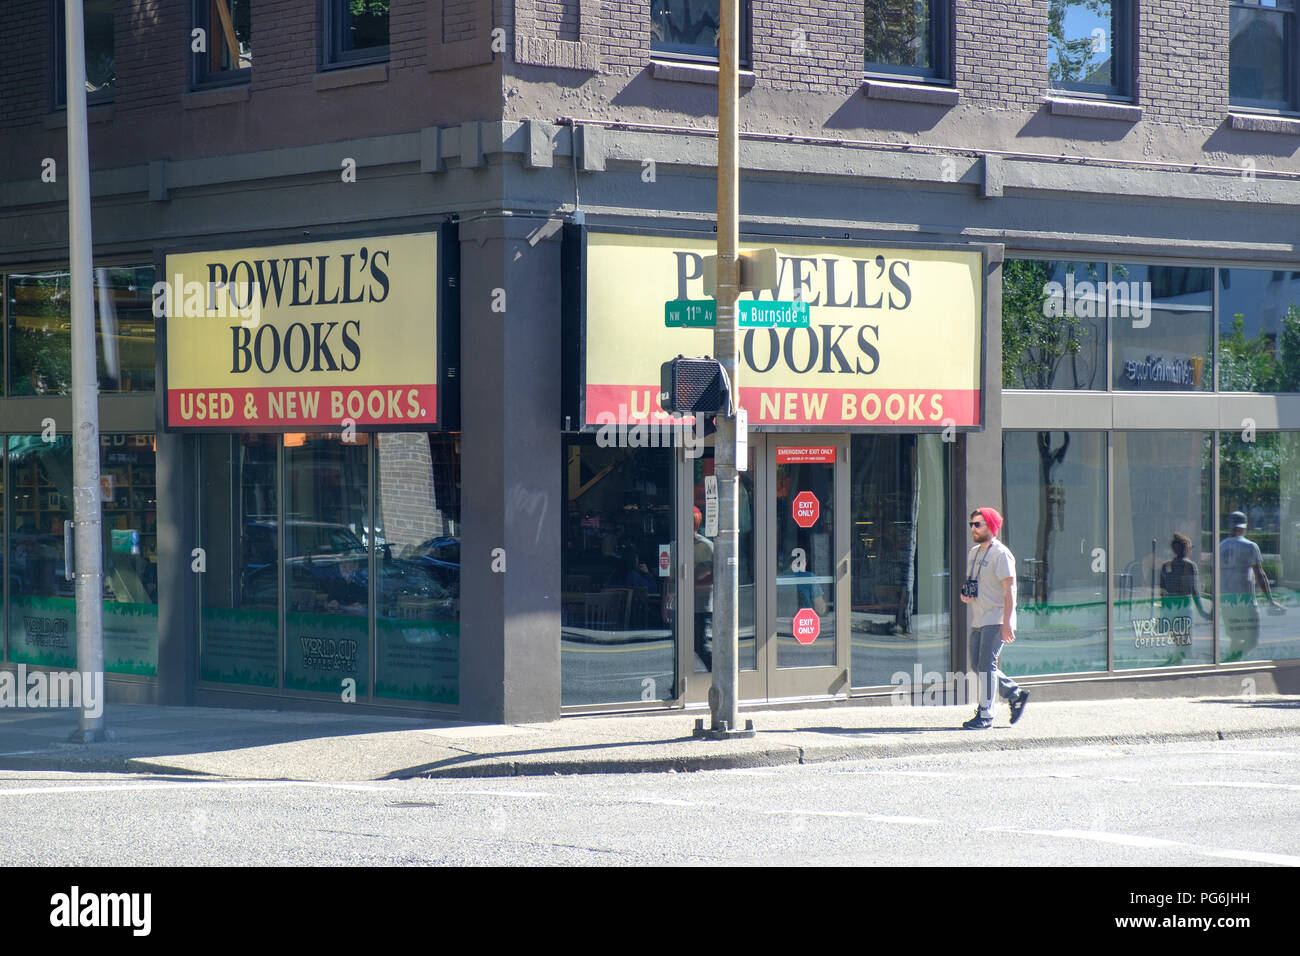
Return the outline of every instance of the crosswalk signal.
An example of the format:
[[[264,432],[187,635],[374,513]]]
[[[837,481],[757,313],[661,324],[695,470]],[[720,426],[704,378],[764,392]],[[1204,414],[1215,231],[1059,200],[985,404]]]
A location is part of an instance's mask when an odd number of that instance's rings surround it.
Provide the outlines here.
[[[727,406],[728,390],[721,363],[709,357],[689,358],[680,356],[661,365],[661,390],[659,401],[664,411],[671,413],[691,414],[701,412],[711,415],[723,410]]]

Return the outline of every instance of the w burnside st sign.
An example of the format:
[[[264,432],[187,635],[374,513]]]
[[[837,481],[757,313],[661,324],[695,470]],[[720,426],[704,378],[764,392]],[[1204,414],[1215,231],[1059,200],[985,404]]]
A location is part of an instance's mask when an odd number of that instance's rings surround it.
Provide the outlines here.
[[[751,425],[823,426],[974,427],[981,426],[983,257],[979,250],[806,244],[767,240],[780,248],[776,288],[741,298],[807,303],[807,327],[742,328],[739,335],[741,399]],[[586,426],[618,421],[655,423],[669,418],[658,403],[661,364],[679,355],[712,355],[713,328],[666,324],[665,303],[704,299],[704,259],[716,249],[710,240],[588,231],[585,261],[585,350],[581,385]]]

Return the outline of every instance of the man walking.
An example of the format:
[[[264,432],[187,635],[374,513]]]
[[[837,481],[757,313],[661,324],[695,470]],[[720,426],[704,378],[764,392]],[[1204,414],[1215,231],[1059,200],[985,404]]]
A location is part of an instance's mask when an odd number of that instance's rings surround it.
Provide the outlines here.
[[[1230,641],[1228,651],[1222,658],[1223,662],[1241,661],[1258,645],[1260,630],[1260,617],[1256,602],[1255,588],[1257,583],[1269,603],[1270,613],[1280,613],[1283,607],[1273,596],[1268,579],[1262,569],[1262,557],[1258,545],[1244,536],[1248,525],[1247,515],[1240,511],[1234,511],[1227,516],[1231,535],[1220,542],[1220,584],[1222,596],[1221,618]]]
[[[996,536],[1003,522],[1002,514],[990,507],[982,507],[970,513],[970,527],[973,546],[968,556],[965,583],[961,590],[961,600],[967,605],[970,625],[970,657],[977,674],[979,703],[975,716],[961,725],[968,730],[989,729],[992,725],[992,708],[995,684],[1000,695],[1009,700],[1011,711],[1010,723],[1015,724],[1022,717],[1029,695],[999,669],[999,659],[1003,644],[1014,642],[1016,620],[1015,595],[1015,560],[1010,551]]]

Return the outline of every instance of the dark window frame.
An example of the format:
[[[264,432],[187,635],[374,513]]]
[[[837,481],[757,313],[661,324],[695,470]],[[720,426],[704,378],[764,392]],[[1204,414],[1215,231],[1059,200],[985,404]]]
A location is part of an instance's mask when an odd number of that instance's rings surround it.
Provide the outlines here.
[[[1116,81],[1112,84],[1065,83],[1055,84],[1049,79],[1049,92],[1070,97],[1130,101],[1134,98],[1135,81],[1134,76],[1137,59],[1137,3],[1132,0],[1111,0],[1112,48],[1112,73]]]
[[[929,0],[931,35],[930,51],[933,68],[928,70],[864,60],[864,77],[888,81],[952,86],[955,81],[955,0]],[[865,3],[863,27],[865,38]]]
[[[670,46],[658,46],[651,35],[650,46],[650,59],[668,61],[677,61],[706,64],[717,64],[719,59],[716,47],[676,45]],[[739,45],[738,67],[747,69],[752,67],[752,13],[753,3],[749,0],[740,0]]]
[[[66,104],[65,5],[63,0],[50,0],[52,10],[51,17],[51,61],[52,68],[50,88],[52,111],[66,111]],[[114,70],[114,81],[107,90],[94,93],[87,92],[86,98],[88,107],[113,103],[116,95],[116,70]],[[114,59],[116,54],[116,37],[114,29],[112,34]],[[83,30],[84,28],[84,1],[83,3]]]
[[[190,52],[190,81],[192,89],[207,89],[228,86],[245,85],[250,83],[253,70],[253,66],[215,71],[207,71],[205,64],[209,52],[200,53]],[[204,29],[206,36],[206,47],[210,51],[215,38],[219,38],[221,27],[219,21],[215,27],[208,21],[209,0],[191,0],[191,29]]]
[[[391,6],[389,13],[389,43],[382,46],[359,50],[343,50],[343,6],[349,0],[322,0],[322,47],[321,70],[336,69],[389,61],[391,41]]]
[[[1259,3],[1246,3],[1229,0],[1229,28],[1228,77],[1229,105],[1231,110],[1283,114],[1300,113],[1300,63],[1300,9],[1292,0],[1289,9],[1278,6],[1265,6]],[[1272,12],[1284,16],[1284,43],[1286,55],[1290,58],[1290,69],[1285,71],[1285,102],[1281,106],[1274,101],[1234,98],[1232,91],[1231,11],[1235,9]]]

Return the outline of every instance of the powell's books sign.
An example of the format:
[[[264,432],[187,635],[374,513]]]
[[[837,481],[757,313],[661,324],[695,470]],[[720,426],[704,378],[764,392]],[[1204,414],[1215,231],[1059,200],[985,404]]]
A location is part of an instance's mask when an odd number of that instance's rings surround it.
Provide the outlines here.
[[[166,421],[168,428],[234,431],[304,431],[314,427],[398,430],[437,428],[442,410],[439,396],[440,236],[427,233],[166,255],[164,280],[154,285],[154,314],[166,320]]]
[[[799,244],[770,239],[741,247],[778,246],[779,285],[758,295],[763,299],[808,301],[811,320],[808,328],[743,329],[739,338],[741,399],[751,425],[842,428],[891,427],[910,430],[981,427],[983,256],[978,250]],[[665,328],[664,301],[703,298],[703,257],[716,252],[709,239],[591,232],[567,236],[569,263],[582,271],[570,284],[571,321],[583,347],[570,365],[582,406],[578,414],[583,425],[668,420],[658,403],[660,364],[678,355],[700,356],[713,354],[712,328]]]

